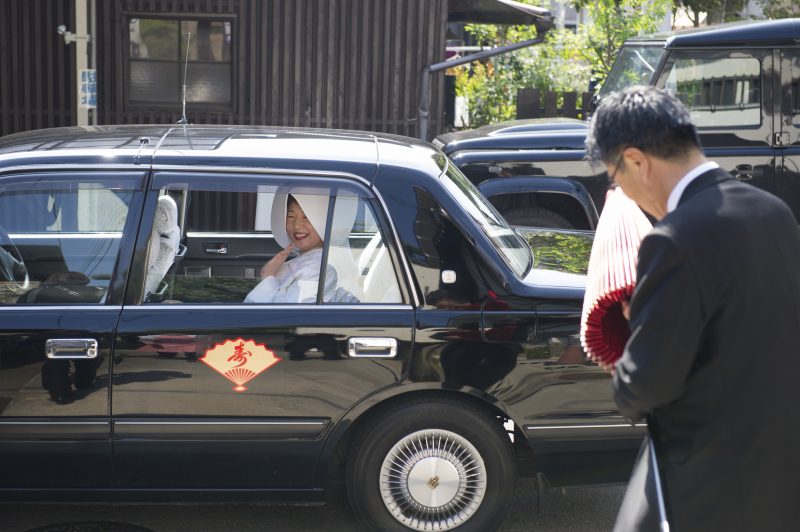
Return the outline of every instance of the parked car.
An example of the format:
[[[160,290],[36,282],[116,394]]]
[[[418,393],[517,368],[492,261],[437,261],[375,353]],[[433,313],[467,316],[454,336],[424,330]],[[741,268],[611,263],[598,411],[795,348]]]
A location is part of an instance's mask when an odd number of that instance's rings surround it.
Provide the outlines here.
[[[344,468],[352,508],[371,525],[388,529],[489,530],[501,521],[518,475],[544,474],[553,484],[624,481],[643,431],[626,423],[613,405],[608,374],[586,360],[577,339],[591,233],[575,231],[513,230],[457,168],[429,144],[401,137],[352,132],[218,126],[104,126],[33,131],[0,138],[0,429],[0,497],[7,501],[42,499],[64,501],[323,500],[328,476]],[[311,304],[244,303],[247,293],[260,281],[260,267],[281,249],[273,232],[272,204],[289,193],[311,195],[327,207],[320,281],[314,284]],[[329,297],[330,288],[348,293],[346,300]]]
[[[800,18],[732,23],[634,38],[624,44],[598,97],[637,83],[650,84],[668,90],[688,106],[699,131],[705,153],[737,178],[774,193],[787,202],[800,220]],[[605,172],[586,163],[584,147],[586,124],[580,120],[559,118],[516,121],[442,135],[433,141],[483,191],[510,223],[564,228],[593,229],[604,201],[609,179]]]

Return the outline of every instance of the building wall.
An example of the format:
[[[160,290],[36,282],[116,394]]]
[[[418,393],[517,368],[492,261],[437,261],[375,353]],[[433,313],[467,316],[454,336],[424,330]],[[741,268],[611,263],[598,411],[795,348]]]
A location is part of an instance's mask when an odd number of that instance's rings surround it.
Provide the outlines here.
[[[49,127],[75,125],[75,105],[76,93],[74,45],[66,45],[62,36],[57,33],[57,27],[62,24],[74,30],[74,5],[72,0],[1,0],[0,5],[0,134]]]
[[[224,109],[188,102],[187,117],[191,123],[239,123],[371,130],[415,136],[420,75],[424,66],[444,59],[447,0],[113,0],[98,2],[97,11],[98,113],[100,123],[174,123],[180,116],[180,104],[139,106],[127,103],[129,17],[139,15],[227,16],[233,20],[233,96],[230,108]],[[438,134],[442,126],[443,75],[434,76],[430,134]]]

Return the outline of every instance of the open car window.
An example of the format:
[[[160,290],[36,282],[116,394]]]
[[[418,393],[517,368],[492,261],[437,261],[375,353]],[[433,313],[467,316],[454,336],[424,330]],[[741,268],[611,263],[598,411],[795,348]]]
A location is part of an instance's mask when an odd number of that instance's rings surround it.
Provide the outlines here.
[[[5,266],[0,269],[0,304],[41,304],[48,305],[104,303],[114,270],[126,226],[131,215],[130,208],[140,176],[108,178],[93,177],[84,173],[79,175],[49,175],[9,182],[0,188],[0,261]]]
[[[148,248],[145,282],[141,301],[149,303],[192,304],[330,304],[397,303],[402,301],[391,257],[371,207],[369,197],[355,188],[330,182],[300,181],[289,178],[262,178],[222,179],[212,176],[202,178],[163,174],[159,179],[157,203]],[[279,260],[272,270],[267,266],[273,259]],[[295,227],[295,217],[303,218]],[[308,246],[317,237],[317,245]]]

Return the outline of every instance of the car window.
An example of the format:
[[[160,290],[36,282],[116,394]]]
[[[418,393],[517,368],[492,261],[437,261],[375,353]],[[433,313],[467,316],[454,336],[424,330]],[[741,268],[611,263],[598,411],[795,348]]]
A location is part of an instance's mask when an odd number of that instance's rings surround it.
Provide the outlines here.
[[[677,52],[670,56],[661,79],[664,88],[683,102],[689,109],[695,124],[700,128],[727,127],[758,127],[762,122],[761,112],[762,88],[761,63],[757,58],[741,53],[717,53]]]
[[[637,84],[648,84],[653,76],[665,51],[663,44],[654,45],[634,44],[629,44],[622,47],[603,86],[598,95],[602,97],[611,92],[621,90]]]
[[[489,202],[455,165],[449,164],[442,181],[446,188],[455,198],[488,237],[504,259],[518,276],[524,277],[532,263],[531,251],[525,242],[513,231],[505,220]]]
[[[77,176],[62,178],[48,176],[29,181],[23,180],[0,185],[0,263],[6,263],[0,270],[0,304],[60,304],[103,303],[112,276],[135,188],[135,182],[119,178],[93,179]]]
[[[254,179],[188,182],[184,179],[160,185],[148,248],[143,302],[148,303],[195,304],[317,304],[398,303],[402,301],[391,257],[367,197],[351,187],[276,179],[259,181]]]
[[[407,252],[426,306],[439,309],[477,309],[490,292],[492,272],[475,250],[475,246],[453,222],[433,195],[423,188],[415,187],[413,201],[415,208],[413,219],[413,240],[407,246]]]

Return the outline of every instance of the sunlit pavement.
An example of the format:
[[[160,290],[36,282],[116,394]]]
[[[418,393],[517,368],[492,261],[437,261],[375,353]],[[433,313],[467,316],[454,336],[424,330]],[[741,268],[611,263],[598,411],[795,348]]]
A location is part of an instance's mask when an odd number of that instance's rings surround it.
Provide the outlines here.
[[[290,530],[294,532],[335,532],[358,531],[364,529],[350,511],[343,488],[330,495],[330,502],[323,506],[185,505],[67,505],[17,504],[0,506],[0,531],[5,532],[185,532],[254,532]],[[505,532],[539,531],[552,532],[610,531],[625,488],[620,485],[603,487],[556,489],[547,492],[541,498],[537,497],[535,480],[522,478],[518,484],[511,510],[500,531]]]

